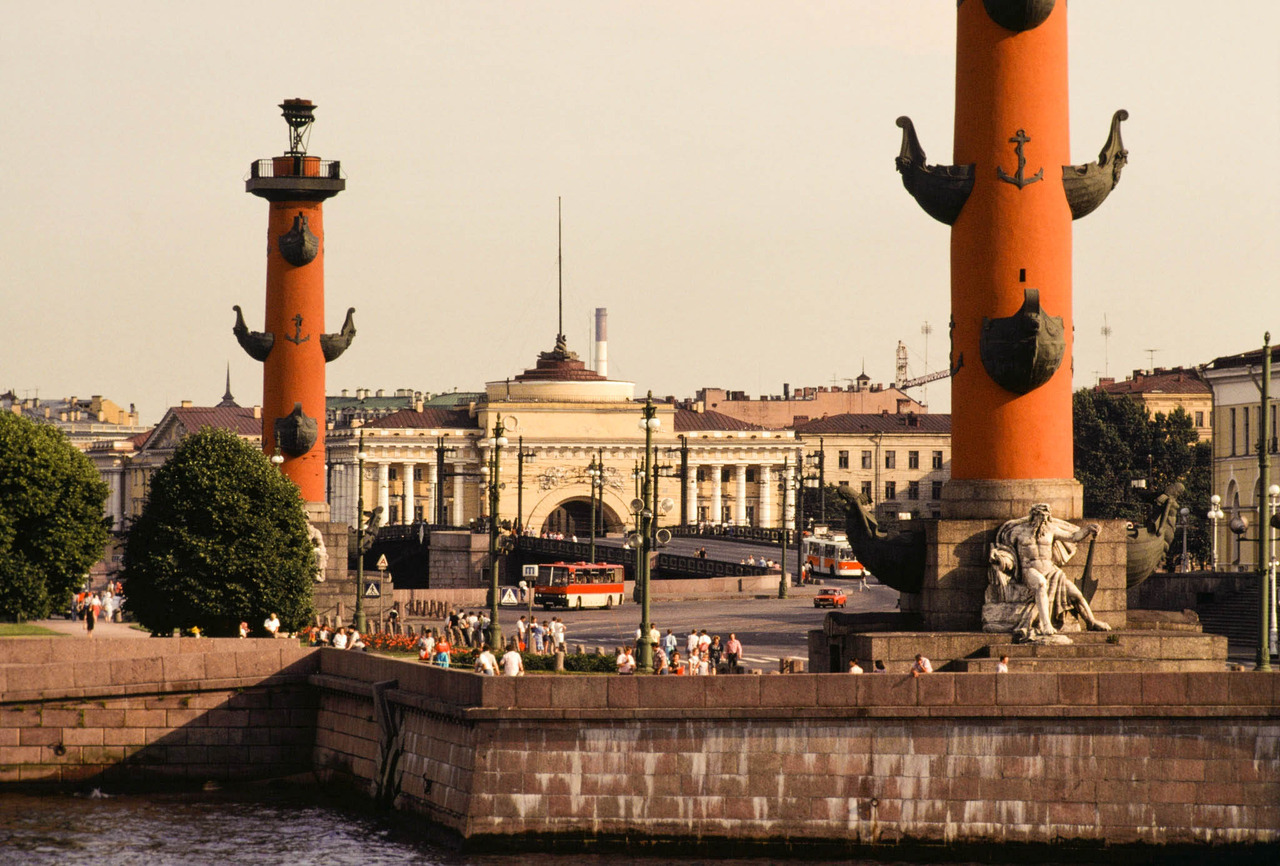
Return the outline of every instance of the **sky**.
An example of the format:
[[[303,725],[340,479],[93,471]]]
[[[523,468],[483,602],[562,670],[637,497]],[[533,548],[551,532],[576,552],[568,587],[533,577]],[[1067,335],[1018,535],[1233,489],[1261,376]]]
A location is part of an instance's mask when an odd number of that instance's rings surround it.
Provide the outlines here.
[[[349,351],[327,367],[327,389],[475,390],[528,368],[557,335],[557,197],[563,200],[563,305],[569,347],[588,357],[594,308],[609,309],[609,374],[658,395],[692,396],[701,386],[779,395],[783,384],[842,386],[865,370],[874,382],[892,382],[897,341],[909,347],[912,376],[944,368],[947,351],[949,229],[921,212],[895,172],[900,114],[912,116],[931,164],[952,161],[955,0],[721,0],[430,2],[43,2],[11,5],[0,38],[0,390],[49,399],[97,394],[138,409],[146,424],[183,399],[210,406],[221,398],[229,365],[232,390],[241,406],[261,402],[261,369],[234,342],[232,305],[241,304],[251,330],[263,328],[267,203],[243,191],[250,162],[282,153],[289,141],[277,104],[298,96],[318,104],[308,152],[341,161],[348,189],[326,203],[326,330],[338,331],[346,307],[355,306],[358,335]],[[1120,184],[1098,211],[1074,224],[1075,386],[1153,366],[1193,365],[1258,346],[1271,325],[1280,268],[1280,197],[1267,186],[1280,142],[1280,4],[1253,0],[1071,0],[1069,15],[1072,162],[1096,160],[1115,109],[1130,111],[1122,135],[1130,156]],[[950,389],[940,381],[912,394],[947,412]]]

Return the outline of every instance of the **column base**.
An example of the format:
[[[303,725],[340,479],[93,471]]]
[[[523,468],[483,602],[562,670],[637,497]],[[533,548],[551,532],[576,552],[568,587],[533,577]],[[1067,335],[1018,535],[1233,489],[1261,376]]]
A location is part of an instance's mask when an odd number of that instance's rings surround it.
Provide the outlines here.
[[[943,518],[961,520],[1004,520],[1027,516],[1032,505],[1039,503],[1049,503],[1053,516],[1068,520],[1083,519],[1083,487],[1075,479],[1028,479],[1004,480],[951,479],[943,484],[941,511]]]

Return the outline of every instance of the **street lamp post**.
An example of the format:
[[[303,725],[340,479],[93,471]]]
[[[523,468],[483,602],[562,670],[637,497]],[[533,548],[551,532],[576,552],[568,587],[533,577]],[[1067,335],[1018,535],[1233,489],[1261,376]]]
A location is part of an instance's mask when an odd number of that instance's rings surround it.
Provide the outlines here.
[[[496,650],[501,647],[502,633],[499,621],[499,570],[498,519],[500,503],[500,464],[501,448],[508,444],[508,440],[503,436],[504,430],[500,415],[495,420],[492,437],[485,442],[491,449],[489,480],[489,544],[490,586],[489,590],[490,622],[488,640],[491,649]]]
[[[1211,530],[1211,562],[1212,570],[1215,574],[1218,569],[1218,556],[1217,547],[1218,543],[1217,532],[1217,521],[1226,517],[1220,508],[1221,497],[1215,493],[1211,497],[1211,507],[1206,516],[1210,522]]]
[[[596,492],[602,470],[593,456],[587,472],[590,489],[590,500],[591,506],[590,511],[589,562],[596,563],[596,528],[597,524],[596,511]]]
[[[1280,485],[1272,484],[1268,490],[1268,499],[1269,513],[1265,529],[1269,537],[1270,554],[1267,571],[1269,603],[1274,606],[1270,612],[1269,625],[1268,655],[1275,652],[1280,637],[1277,620],[1277,612],[1274,607],[1277,596],[1277,554],[1275,530],[1280,527],[1277,517],[1277,509],[1280,505]]]
[[[363,431],[361,430],[358,440],[357,451],[357,485],[358,489],[357,514],[357,580],[354,615],[355,629],[363,635],[366,629],[363,599],[364,595],[363,567],[364,563],[364,528],[365,524],[364,507],[364,466],[367,455],[363,448]]]
[[[1262,509],[1263,503],[1259,500],[1259,548],[1258,563],[1260,612],[1259,635],[1256,670],[1270,671],[1270,622],[1274,613],[1271,609],[1269,572],[1271,552],[1269,521]],[[1262,353],[1261,402],[1258,426],[1260,430],[1258,454],[1259,472],[1259,497],[1270,488],[1270,448],[1271,434],[1268,415],[1270,401],[1269,392],[1271,373],[1270,333],[1266,331]]]
[[[656,514],[651,505],[650,498],[653,481],[651,474],[653,467],[653,434],[660,426],[660,420],[656,416],[656,409],[649,391],[640,423],[645,435],[645,451],[643,469],[642,494],[639,498],[641,507],[638,512],[637,579],[640,583],[641,617],[636,655],[637,669],[644,671],[653,671],[653,656],[650,635],[652,628],[650,612],[651,551],[654,543],[652,535],[656,520]]]

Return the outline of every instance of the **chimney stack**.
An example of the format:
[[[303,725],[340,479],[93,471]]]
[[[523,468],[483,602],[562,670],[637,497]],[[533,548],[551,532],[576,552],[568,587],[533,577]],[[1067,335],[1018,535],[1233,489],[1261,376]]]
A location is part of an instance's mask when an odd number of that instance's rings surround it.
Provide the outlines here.
[[[595,338],[596,372],[606,379],[608,375],[607,346],[607,308],[595,308]]]

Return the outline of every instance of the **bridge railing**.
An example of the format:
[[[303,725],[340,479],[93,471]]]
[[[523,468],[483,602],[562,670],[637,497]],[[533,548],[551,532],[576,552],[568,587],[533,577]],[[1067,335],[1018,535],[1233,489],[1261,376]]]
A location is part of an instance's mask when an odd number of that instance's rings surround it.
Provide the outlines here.
[[[670,527],[673,536],[691,538],[712,538],[738,542],[764,544],[781,546],[781,536],[785,534],[788,544],[794,544],[794,531],[777,528],[728,526],[720,525],[716,526],[686,526]]]

